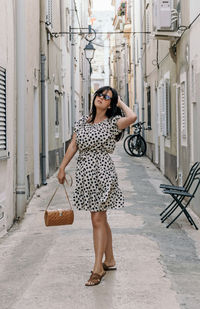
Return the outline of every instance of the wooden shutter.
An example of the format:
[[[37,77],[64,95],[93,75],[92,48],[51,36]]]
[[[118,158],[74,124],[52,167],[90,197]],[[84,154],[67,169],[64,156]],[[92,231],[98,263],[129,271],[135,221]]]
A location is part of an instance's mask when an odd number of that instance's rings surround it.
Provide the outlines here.
[[[166,84],[165,88],[166,104],[166,136],[170,135],[170,125],[171,121],[170,112],[171,114],[170,107],[170,83],[169,79],[166,79],[165,82],[165,86]]]
[[[186,137],[186,124],[185,109],[185,82],[182,82],[181,85],[181,99],[180,97],[181,103],[181,134],[183,138]]]
[[[166,105],[165,88],[165,83],[162,83],[161,88],[160,106],[160,122],[161,134],[164,136],[166,136]]]
[[[1,67],[0,68],[0,151],[5,150],[6,150],[7,147],[6,142],[6,134],[7,136],[6,127],[6,70]]]

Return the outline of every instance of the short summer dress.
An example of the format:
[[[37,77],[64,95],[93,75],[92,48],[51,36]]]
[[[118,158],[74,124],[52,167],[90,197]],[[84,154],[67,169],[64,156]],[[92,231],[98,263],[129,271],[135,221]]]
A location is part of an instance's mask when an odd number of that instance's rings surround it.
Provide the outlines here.
[[[124,196],[118,185],[118,178],[113,161],[110,155],[114,151],[116,142],[115,138],[122,130],[118,129],[116,121],[122,117],[118,115],[95,124],[87,123],[89,116],[85,114],[79,121],[75,122],[74,131],[76,134],[76,142],[78,147],[79,153],[77,160],[76,171],[75,175],[76,183],[73,195],[73,203],[78,210],[87,210],[92,212],[105,211],[108,209],[116,209],[124,206]]]

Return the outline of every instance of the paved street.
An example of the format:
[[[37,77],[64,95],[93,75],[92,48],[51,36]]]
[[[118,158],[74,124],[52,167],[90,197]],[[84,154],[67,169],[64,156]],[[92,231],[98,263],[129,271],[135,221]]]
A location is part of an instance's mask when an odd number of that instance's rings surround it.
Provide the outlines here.
[[[84,283],[89,277],[94,260],[90,216],[88,212],[75,211],[75,223],[71,226],[45,227],[43,220],[44,208],[56,185],[56,176],[48,180],[48,185],[39,188],[29,205],[23,221],[12,228],[7,235],[0,239],[0,288],[1,294],[0,309],[69,309],[101,309],[176,309],[180,308],[189,309],[200,309],[200,232],[191,227],[183,216],[168,229],[165,228],[166,224],[160,225],[159,214],[169,199],[160,192],[159,184],[167,181],[147,158],[131,158],[124,152],[122,142],[118,142],[113,158],[118,172],[120,185],[126,197],[126,207],[121,210],[113,210],[108,213],[109,220],[113,233],[113,244],[118,270],[114,272],[107,272],[101,284],[95,287],[85,287]],[[65,198],[61,187],[55,202],[60,209]],[[76,161],[74,158],[68,169],[73,176]],[[200,228],[200,220],[192,213],[196,223]]]

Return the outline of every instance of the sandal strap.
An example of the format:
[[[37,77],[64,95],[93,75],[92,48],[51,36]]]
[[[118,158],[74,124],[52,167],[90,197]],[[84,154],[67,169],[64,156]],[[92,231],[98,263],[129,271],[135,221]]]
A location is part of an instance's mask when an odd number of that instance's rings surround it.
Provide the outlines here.
[[[93,273],[93,271],[90,277],[89,281],[98,280],[98,281],[101,280],[102,276],[100,274],[96,273]]]
[[[93,271],[88,281],[89,282],[90,282],[95,285],[96,283],[100,283],[100,282],[102,278],[105,274],[104,272],[102,275],[101,275],[97,273],[93,273]]]

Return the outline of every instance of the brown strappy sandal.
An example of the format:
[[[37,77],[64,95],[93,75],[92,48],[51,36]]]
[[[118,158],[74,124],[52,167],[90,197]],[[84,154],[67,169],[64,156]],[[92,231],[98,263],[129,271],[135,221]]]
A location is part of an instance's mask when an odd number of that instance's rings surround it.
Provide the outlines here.
[[[85,286],[91,286],[98,285],[101,281],[101,279],[105,276],[106,272],[105,272],[101,275],[97,273],[93,273],[93,271],[89,279],[85,284]]]

